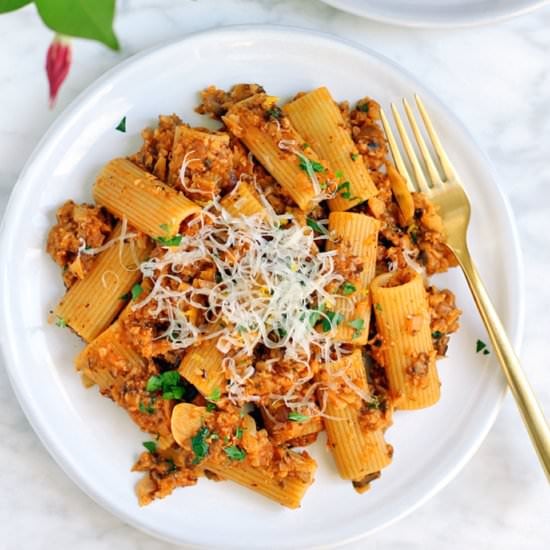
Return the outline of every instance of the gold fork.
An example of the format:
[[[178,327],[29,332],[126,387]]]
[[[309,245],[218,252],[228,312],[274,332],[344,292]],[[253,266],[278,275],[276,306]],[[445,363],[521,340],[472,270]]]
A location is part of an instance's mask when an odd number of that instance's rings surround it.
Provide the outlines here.
[[[410,190],[423,192],[439,210],[447,236],[447,245],[456,257],[462,269],[495,351],[505,375],[548,480],[550,481],[550,428],[528,382],[503,326],[475,267],[467,246],[467,229],[470,218],[470,202],[450,161],[443,148],[421,99],[415,94],[415,102],[437,158],[433,157],[424,139],[413,111],[407,100],[403,98],[403,106],[423,164],[419,160],[395,103],[391,105],[394,122],[399,134],[404,152],[412,169],[412,177],[406,166],[386,115],[381,111],[383,125],[396,168],[406,181]]]

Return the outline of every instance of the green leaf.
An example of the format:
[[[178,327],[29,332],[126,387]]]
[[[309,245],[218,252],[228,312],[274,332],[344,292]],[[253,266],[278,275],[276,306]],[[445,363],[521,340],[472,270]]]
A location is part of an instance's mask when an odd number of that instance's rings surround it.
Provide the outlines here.
[[[310,417],[306,415],[304,415],[294,411],[293,411],[288,414],[288,418],[290,421],[297,422],[303,422],[308,421]]]
[[[230,460],[237,461],[241,461],[245,459],[246,455],[246,451],[237,446],[234,445],[229,447],[224,448],[224,451],[229,458]]]
[[[68,325],[66,321],[61,317],[57,317],[55,324],[59,327],[62,328],[66,328]]]
[[[131,296],[134,301],[142,294],[143,290],[141,284],[137,283],[132,287],[131,292]]]
[[[343,295],[347,296],[352,294],[357,290],[355,286],[351,283],[347,281],[342,284],[341,289]]]
[[[206,410],[207,412],[211,412],[215,410],[216,409],[216,405],[214,403],[210,402],[206,404]]]
[[[177,370],[170,370],[158,375],[151,376],[147,382],[146,389],[149,392],[153,392],[162,391],[162,397],[167,400],[172,399],[182,399],[185,391],[181,377]]]
[[[352,338],[354,339],[360,336],[362,331],[364,330],[364,327],[365,323],[363,319],[355,319],[347,323],[350,327],[354,329],[354,334],[353,332]]]
[[[215,387],[208,398],[208,400],[215,403],[216,402],[221,398],[221,391],[219,387]]]
[[[139,403],[139,411],[145,414],[152,414],[156,411],[153,405],[153,400],[149,405],[145,405],[141,400]]]
[[[381,304],[377,303],[375,305],[375,309],[380,312],[382,312],[382,308]]]
[[[478,353],[483,350],[487,348],[487,346],[484,342],[479,339],[476,342],[476,353]]]
[[[432,338],[438,340],[436,339],[440,339],[443,335],[443,333],[441,331],[437,330],[433,332],[432,333]]]
[[[356,153],[352,153],[351,152],[350,157],[352,161],[356,161],[359,156],[360,155]]]
[[[113,21],[115,13],[115,0],[35,0],[36,7],[44,23],[51,29],[60,34],[70,36],[90,39],[98,41],[115,50],[119,50],[119,44],[113,29]]]
[[[351,185],[349,181],[346,181],[340,184],[339,184],[337,188],[337,192],[340,192],[340,196],[343,198],[347,200],[353,200],[357,198],[356,196],[352,196],[351,189],[350,185]]]
[[[304,157],[300,158],[299,166],[301,169],[307,172],[310,170],[317,173],[325,172],[325,167],[320,163],[316,161],[311,160]]]
[[[328,311],[324,313],[325,317],[321,322],[322,330],[325,332],[331,331],[334,327],[339,325],[343,321],[343,316],[339,313],[332,311]]]
[[[163,246],[170,247],[175,247],[180,245],[183,238],[183,236],[181,235],[175,235],[171,237],[165,237],[161,236],[157,237],[154,237],[154,240]]]
[[[29,3],[33,0],[0,0],[0,13],[4,13],[14,11],[21,8]]]
[[[145,441],[147,442],[143,442],[143,446],[151,453],[153,454],[156,453],[157,448],[156,447],[156,443],[153,441]]]
[[[199,430],[196,435],[192,437],[191,441],[192,449],[195,455],[193,462],[195,464],[199,463],[202,460],[207,456],[209,449],[209,445],[206,439],[210,433],[207,427],[203,425]]]
[[[283,114],[282,110],[277,106],[276,105],[266,111],[265,114],[265,118],[268,120],[276,119],[274,120],[280,120]]]
[[[124,116],[120,121],[118,125],[117,125],[115,129],[120,132],[125,133],[126,131],[126,116]]]
[[[241,439],[243,434],[243,428],[239,426],[240,427],[237,427],[235,432],[235,436],[237,439]]]
[[[369,103],[367,102],[364,103],[359,105],[357,105],[357,110],[361,111],[362,112],[368,113],[369,109]]]
[[[306,220],[307,225],[315,231],[322,234],[327,235],[328,233],[327,229],[322,225],[317,222],[317,221],[313,219],[308,217]]]

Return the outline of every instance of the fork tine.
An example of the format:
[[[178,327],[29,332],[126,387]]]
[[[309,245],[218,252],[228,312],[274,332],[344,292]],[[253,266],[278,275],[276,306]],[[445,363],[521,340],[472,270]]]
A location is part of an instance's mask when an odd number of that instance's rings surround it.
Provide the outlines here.
[[[451,179],[456,177],[456,173],[440,141],[425,107],[421,99],[418,94],[415,94],[415,100],[431,142],[437,154],[443,170],[443,172],[447,179]]]
[[[442,182],[441,176],[433,161],[432,156],[427,147],[419,128],[412,110],[407,100],[404,97],[403,101],[403,105],[421,155],[430,177],[433,186],[440,185]]]
[[[398,171],[405,180],[408,188],[412,192],[418,191],[411,177],[402,157],[389,122],[382,108],[380,109],[380,113],[383,126],[389,146],[395,165]]]
[[[392,102],[391,107],[393,116],[405,150],[408,156],[410,162],[413,168],[418,186],[422,192],[429,193],[430,189],[415,152],[410,141],[404,125],[396,106]]]

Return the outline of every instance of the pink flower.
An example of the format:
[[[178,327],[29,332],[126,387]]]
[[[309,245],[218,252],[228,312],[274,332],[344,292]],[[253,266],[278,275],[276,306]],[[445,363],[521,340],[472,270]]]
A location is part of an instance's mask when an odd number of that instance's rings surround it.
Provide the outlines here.
[[[70,68],[72,55],[70,42],[56,34],[48,49],[46,61],[46,70],[49,83],[49,98],[50,108],[54,107],[58,92],[68,73]]]

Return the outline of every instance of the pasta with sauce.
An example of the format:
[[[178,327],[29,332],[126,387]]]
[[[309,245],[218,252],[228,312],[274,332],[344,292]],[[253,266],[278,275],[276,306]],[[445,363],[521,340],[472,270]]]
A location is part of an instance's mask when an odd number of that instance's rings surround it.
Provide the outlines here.
[[[68,327],[87,343],[74,362],[87,388],[97,385],[100,392],[125,410],[137,426],[151,437],[132,469],[143,474],[135,489],[141,506],[204,478],[233,481],[290,508],[298,508],[314,478],[317,464],[306,450],[324,432],[339,475],[362,494],[390,463],[394,449],[385,440],[395,410],[433,406],[441,393],[435,358],[445,356],[449,335],[458,329],[459,311],[450,290],[438,290],[427,278],[457,264],[446,247],[440,218],[425,196],[409,192],[390,162],[375,100],[366,97],[351,105],[336,102],[325,87],[300,94],[284,105],[257,84],[237,84],[227,91],[212,86],[202,91],[197,112],[220,122],[217,131],[191,127],[176,115],[160,117],[157,128],[143,130],[143,147],[131,157],[109,161],[94,184],[95,205],[64,203],[48,236],[47,251],[62,268],[67,292],[51,315],[58,326]]]

